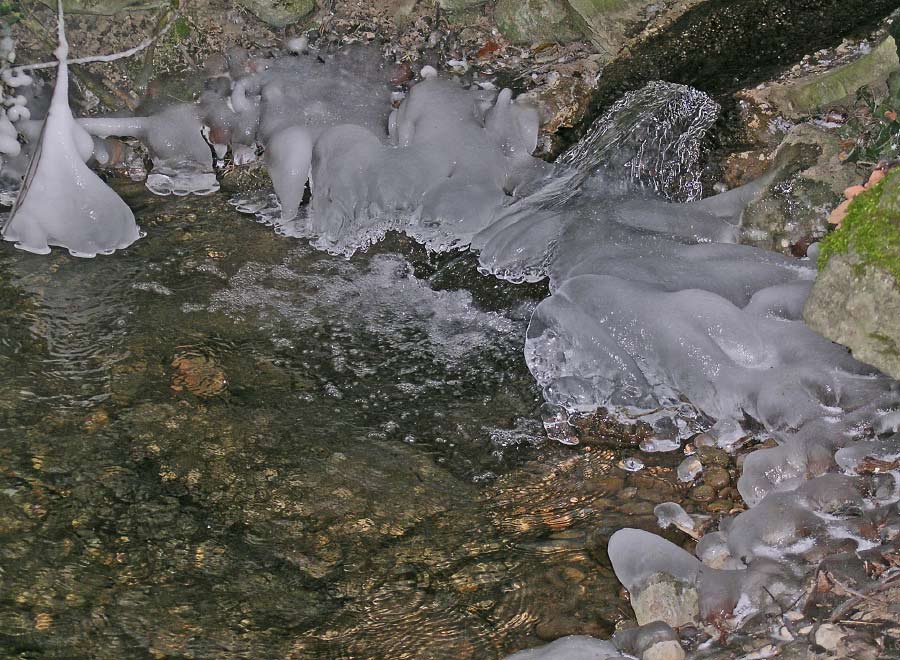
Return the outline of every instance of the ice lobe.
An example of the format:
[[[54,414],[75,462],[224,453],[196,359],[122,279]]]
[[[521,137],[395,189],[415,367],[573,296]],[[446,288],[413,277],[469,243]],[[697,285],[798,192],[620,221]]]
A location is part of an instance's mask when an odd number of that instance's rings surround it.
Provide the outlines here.
[[[595,639],[587,636],[574,636],[563,637],[541,647],[518,652],[506,657],[505,660],[628,660],[621,655],[613,644],[609,642]]]
[[[203,125],[198,105],[185,103],[172,105],[151,116],[118,118],[114,117],[85,118],[78,120],[82,127],[92,135],[103,138],[111,136],[133,137],[141,140],[151,153],[154,165],[145,185],[155,194],[166,195],[209,194],[218,190],[218,184],[213,170],[212,151],[203,136]]]
[[[93,142],[89,134],[75,121],[68,103],[68,70],[66,62],[68,47],[65,36],[61,2],[59,16],[59,47],[55,53],[58,60],[57,78],[48,114],[43,126],[23,184],[11,214],[2,230],[4,240],[15,241],[17,248],[40,254],[49,253],[51,244],[65,247],[75,256],[92,257],[99,253],[105,254],[128,246],[141,236],[130,208],[85,165],[93,151]]]
[[[317,247],[345,255],[378,239],[389,229],[400,229],[436,251],[467,247],[478,232],[490,225],[499,211],[514,198],[520,186],[546,174],[551,167],[531,156],[536,143],[538,119],[533,107],[514,101],[508,89],[498,93],[466,90],[452,80],[429,79],[417,84],[389,122],[391,134],[385,141],[367,127],[344,124],[324,130],[315,140],[312,155],[312,200],[306,220],[294,224],[293,234],[311,237]],[[270,170],[275,181],[279,178],[278,168]]]
[[[802,592],[802,584],[788,566],[767,558],[759,559],[740,569],[722,569],[710,567],[674,544],[646,531],[626,528],[614,533],[609,542],[609,556],[617,576],[630,593],[633,607],[639,624],[644,625],[660,620],[674,627],[703,622],[721,626],[738,627],[750,617],[760,612],[782,611],[793,603]]]

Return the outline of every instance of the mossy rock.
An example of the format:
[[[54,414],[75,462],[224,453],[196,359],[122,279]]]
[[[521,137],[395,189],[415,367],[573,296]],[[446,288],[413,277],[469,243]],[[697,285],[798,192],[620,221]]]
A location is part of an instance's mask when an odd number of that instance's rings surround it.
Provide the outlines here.
[[[561,0],[498,0],[495,10],[495,19],[500,30],[507,38],[516,43],[563,42],[575,41],[583,36],[569,7]]]
[[[900,282],[900,168],[895,168],[877,185],[855,198],[840,228],[831,234],[823,241],[819,263],[820,270],[825,269],[833,256],[852,252],[859,256],[863,264],[877,267],[892,275],[896,282]]]
[[[819,109],[853,99],[857,91],[866,86],[885,86],[890,75],[900,67],[896,43],[890,35],[869,53],[852,62],[829,71],[812,75],[785,83],[773,85],[756,95],[758,99],[774,107],[783,115],[790,118],[799,118],[810,114]]]
[[[841,227],[823,241],[819,262],[820,273],[804,310],[804,318],[811,327],[825,336],[850,348],[857,359],[872,365],[893,377],[900,379],[900,169],[895,169],[877,186],[855,198]]]
[[[236,4],[246,9],[262,21],[272,27],[278,29],[296,23],[314,11],[316,7],[315,0],[235,0]]]

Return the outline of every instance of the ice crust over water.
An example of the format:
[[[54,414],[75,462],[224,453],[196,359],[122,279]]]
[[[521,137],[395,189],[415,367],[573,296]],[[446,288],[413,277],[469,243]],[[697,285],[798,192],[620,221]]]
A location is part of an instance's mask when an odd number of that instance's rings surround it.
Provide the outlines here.
[[[214,297],[208,310],[212,312],[223,312],[235,318],[263,323],[277,331],[279,323],[286,322],[296,330],[311,330],[320,325],[322,318],[332,318],[334,324],[363,329],[368,333],[389,338],[392,350],[409,353],[426,349],[435,357],[449,363],[456,363],[485,348],[521,339],[524,319],[478,309],[468,291],[437,291],[414,275],[410,263],[395,255],[376,255],[364,267],[354,262],[321,261],[312,266],[303,262],[301,253],[273,267],[252,262],[241,268],[231,279],[228,286]],[[411,333],[410,328],[421,328],[423,336]]]

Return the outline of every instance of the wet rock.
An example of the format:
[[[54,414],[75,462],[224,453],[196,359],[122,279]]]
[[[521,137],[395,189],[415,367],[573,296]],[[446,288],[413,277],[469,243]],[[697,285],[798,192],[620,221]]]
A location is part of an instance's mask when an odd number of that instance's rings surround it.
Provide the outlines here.
[[[235,0],[235,2],[249,11],[266,24],[274,28],[282,28],[297,22],[311,13],[316,7],[314,0]]]
[[[619,507],[620,512],[629,516],[647,516],[653,514],[654,506],[651,502],[634,500],[625,503]]]
[[[570,5],[586,26],[588,35],[593,43],[605,54],[614,55],[622,48],[628,37],[638,25],[645,23],[659,11],[661,3],[650,0],[643,0],[636,2],[629,0],[569,0]],[[698,0],[694,0],[685,4],[698,4]]]
[[[172,389],[176,391],[186,390],[199,397],[211,397],[223,393],[227,387],[227,379],[224,371],[210,356],[197,352],[186,352],[176,356],[171,365],[175,371],[172,380]]]
[[[792,128],[782,142],[774,159],[763,159],[764,164],[773,162],[782,172],[770,186],[748,205],[742,215],[742,242],[785,253],[801,241],[818,240],[827,233],[827,212],[840,198],[840,192],[852,183],[857,183],[859,176],[852,165],[847,162],[837,135],[814,125],[804,124]]]
[[[658,642],[678,639],[678,635],[669,625],[658,620],[644,625],[618,631],[613,635],[612,642],[622,651],[639,656],[647,649]]]
[[[732,462],[732,458],[728,453],[723,450],[713,446],[699,446],[696,454],[705,465],[714,466],[729,466]]]
[[[593,89],[593,81],[582,77],[561,77],[551,84],[544,85],[528,92],[520,97],[533,103],[539,110],[542,122],[541,130],[543,135],[554,135],[561,129],[571,128],[581,122],[585,115],[589,106]],[[539,144],[537,155],[554,155],[558,150],[551,140],[549,145]]]
[[[889,75],[900,67],[896,43],[892,37],[887,37],[881,44],[869,53],[850,63],[829,71],[769,86],[750,93],[758,102],[768,104],[787,118],[797,118],[811,114],[818,109],[825,108],[848,99],[852,100],[857,91],[863,87],[878,84],[884,86]]]
[[[710,486],[704,484],[693,488],[690,492],[690,498],[698,502],[711,502],[716,496],[716,491]]]
[[[631,595],[631,605],[638,623],[642,625],[656,621],[661,621],[675,628],[698,621],[699,615],[699,593],[694,585],[664,573],[658,573],[645,582],[643,586]]]
[[[811,327],[825,336],[850,348],[856,358],[874,366],[896,378],[900,377],[900,282],[900,169],[894,169],[879,185],[855,198],[841,227],[823,243],[819,275],[804,308],[804,318]]]
[[[836,652],[842,641],[847,635],[846,631],[838,625],[826,623],[819,626],[815,631],[814,636],[814,640],[817,645],[829,651]]]
[[[727,486],[731,483],[731,478],[727,470],[721,467],[716,466],[708,469],[704,475],[704,484],[709,486],[717,491]]]
[[[642,656],[642,660],[684,660],[685,653],[678,641],[670,640],[656,643],[645,651]]]
[[[560,41],[564,42],[576,40],[582,36],[576,25],[570,9],[563,0],[498,0],[495,10],[495,19],[500,30],[510,41],[528,44],[532,43]],[[452,0],[458,2],[465,0]]]

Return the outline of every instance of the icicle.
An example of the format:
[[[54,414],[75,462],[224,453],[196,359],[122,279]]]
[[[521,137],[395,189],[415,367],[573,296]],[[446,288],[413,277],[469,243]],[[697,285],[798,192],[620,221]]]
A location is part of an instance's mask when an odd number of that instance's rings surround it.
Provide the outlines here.
[[[10,217],[2,230],[2,239],[16,242],[16,247],[39,254],[49,253],[51,244],[66,247],[73,256],[92,257],[99,253],[106,254],[128,246],[142,236],[132,213],[122,199],[85,165],[93,152],[92,138],[75,120],[68,102],[68,70],[66,62],[68,47],[65,35],[63,10],[61,0],[58,6],[59,21],[58,30],[59,46],[55,53],[58,63],[58,73],[50,108],[21,189]]]

